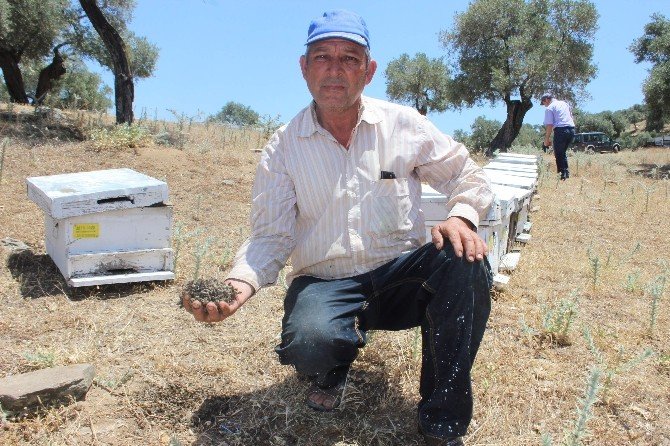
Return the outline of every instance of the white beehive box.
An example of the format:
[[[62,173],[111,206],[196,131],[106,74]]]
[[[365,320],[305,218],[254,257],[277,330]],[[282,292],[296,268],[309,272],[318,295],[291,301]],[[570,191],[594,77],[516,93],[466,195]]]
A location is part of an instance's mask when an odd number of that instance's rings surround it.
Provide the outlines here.
[[[174,279],[173,252],[170,246],[172,207],[166,204],[168,197],[168,189],[166,183],[129,169],[113,169],[109,170],[27,178],[27,195],[45,212],[46,249],[71,287],[105,284]]]
[[[514,212],[518,212],[518,223],[515,229],[515,236],[524,231],[524,225],[528,222],[528,218],[530,210],[530,205],[533,194],[531,190],[495,184],[492,187],[493,193],[502,201],[514,202]]]
[[[495,199],[486,216],[479,221],[478,234],[487,244],[489,250],[487,254],[488,259],[494,273],[498,271],[498,264],[500,257],[500,252],[499,252],[502,227],[501,216],[501,209],[499,201]],[[431,228],[447,218],[447,209],[446,207],[447,197],[429,186],[422,184],[422,202],[421,207],[425,220],[426,240],[431,241]]]

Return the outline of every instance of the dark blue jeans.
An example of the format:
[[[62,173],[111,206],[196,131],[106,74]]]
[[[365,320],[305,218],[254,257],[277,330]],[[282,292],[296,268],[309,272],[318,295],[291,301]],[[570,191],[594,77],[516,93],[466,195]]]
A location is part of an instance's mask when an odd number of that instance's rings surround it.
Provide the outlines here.
[[[367,330],[400,330],[422,326],[422,367],[420,381],[419,425],[424,433],[435,437],[464,436],[471,419],[473,403],[471,388],[470,371],[483,336],[490,309],[491,270],[487,260],[471,263],[456,257],[450,244],[440,251],[429,243],[370,272],[346,279],[324,280],[309,276],[296,277],[289,288],[285,299],[281,343],[276,349],[282,364],[293,365],[299,373],[313,377],[321,386],[333,385],[346,374],[360,347],[365,346]]]
[[[574,127],[554,127],[553,144],[554,152],[556,163],[558,173],[568,170],[567,150],[575,135],[575,131]]]

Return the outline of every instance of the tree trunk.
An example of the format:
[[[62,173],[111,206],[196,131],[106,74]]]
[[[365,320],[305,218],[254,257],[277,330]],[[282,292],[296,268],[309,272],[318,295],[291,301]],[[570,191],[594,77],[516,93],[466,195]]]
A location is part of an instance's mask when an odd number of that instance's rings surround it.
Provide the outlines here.
[[[28,97],[25,90],[25,85],[23,80],[21,71],[18,64],[20,60],[20,55],[4,49],[0,49],[0,65],[11,102],[25,104],[29,103]]]
[[[531,97],[522,97],[522,100],[511,100],[507,94],[505,101],[507,108],[507,116],[505,121],[495,137],[492,141],[486,155],[491,156],[494,151],[498,150],[504,152],[511,147],[512,143],[519,133],[522,126],[525,115],[532,107]]]
[[[98,6],[95,0],[80,0],[80,4],[97,32],[101,38],[113,62],[115,81],[115,91],[116,121],[118,125],[124,123],[131,124],[133,121],[133,112],[132,108],[134,99],[134,88],[133,79],[123,40],[117,31],[107,20]]]
[[[53,85],[53,81],[60,79],[66,72],[64,65],[64,61],[62,57],[59,53],[59,48],[66,44],[62,44],[54,47],[54,56],[52,62],[47,66],[41,70],[35,95],[35,105],[41,105],[47,94],[51,89]]]

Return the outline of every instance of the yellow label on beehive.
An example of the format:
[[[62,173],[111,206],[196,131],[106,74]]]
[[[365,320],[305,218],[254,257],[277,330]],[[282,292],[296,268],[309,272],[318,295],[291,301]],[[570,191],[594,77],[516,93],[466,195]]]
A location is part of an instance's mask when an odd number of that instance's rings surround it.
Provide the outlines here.
[[[75,224],[73,228],[73,236],[75,239],[88,238],[98,238],[100,234],[100,227],[99,223],[90,223],[86,224]]]

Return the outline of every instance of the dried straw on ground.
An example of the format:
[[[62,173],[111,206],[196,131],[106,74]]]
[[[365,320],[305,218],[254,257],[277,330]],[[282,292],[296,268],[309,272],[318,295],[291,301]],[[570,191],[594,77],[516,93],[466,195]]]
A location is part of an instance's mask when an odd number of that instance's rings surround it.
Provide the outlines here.
[[[196,252],[209,238],[213,241],[199,276],[223,278],[234,251],[246,236],[250,192],[261,134],[215,126],[194,125],[186,131],[181,129],[183,148],[146,145],[126,150],[98,150],[88,142],[63,143],[45,139],[13,137],[5,153],[0,192],[0,239],[10,237],[24,241],[32,250],[18,254],[0,250],[0,377],[47,366],[89,362],[96,365],[97,379],[86,400],[64,407],[44,409],[38,416],[6,420],[0,431],[0,443],[7,445],[422,445],[416,430],[415,410],[420,360],[414,330],[397,333],[375,332],[355,363],[343,408],[333,414],[318,414],[302,405],[306,386],[290,369],[279,365],[272,348],[278,343],[284,286],[265,288],[227,322],[215,325],[199,324],[175,304],[181,287],[192,278]],[[473,373],[476,408],[467,445],[537,445],[550,437],[557,446],[575,431],[588,381],[599,368],[600,385],[579,443],[591,445],[670,445],[670,325],[668,293],[670,286],[670,182],[664,178],[631,173],[640,164],[660,167],[670,165],[669,149],[643,149],[635,152],[571,156],[573,176],[567,183],[556,180],[550,155],[543,156],[540,190],[534,201],[532,237],[506,290],[496,293],[489,327]],[[167,181],[179,231],[178,279],[172,283],[122,285],[85,289],[69,289],[45,253],[42,212],[25,197],[25,177],[126,166]],[[3,122],[2,133],[14,124]]]

